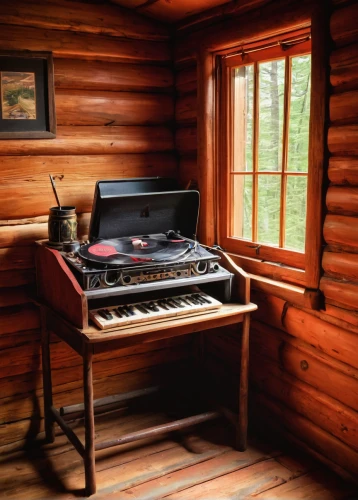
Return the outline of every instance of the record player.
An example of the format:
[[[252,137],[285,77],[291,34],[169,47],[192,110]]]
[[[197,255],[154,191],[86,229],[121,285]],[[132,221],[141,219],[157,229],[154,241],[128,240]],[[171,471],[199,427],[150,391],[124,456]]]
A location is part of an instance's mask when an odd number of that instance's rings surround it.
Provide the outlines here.
[[[219,265],[220,257],[199,243],[196,238],[196,233],[199,210],[199,192],[194,190],[179,190],[175,180],[163,178],[141,178],[139,179],[111,180],[100,181],[96,183],[89,233],[89,240],[81,245],[65,245],[61,254],[77,280],[89,298],[104,298],[110,296],[156,290],[160,288],[174,288],[191,284],[215,283],[221,291],[221,301],[230,301],[232,275]]]

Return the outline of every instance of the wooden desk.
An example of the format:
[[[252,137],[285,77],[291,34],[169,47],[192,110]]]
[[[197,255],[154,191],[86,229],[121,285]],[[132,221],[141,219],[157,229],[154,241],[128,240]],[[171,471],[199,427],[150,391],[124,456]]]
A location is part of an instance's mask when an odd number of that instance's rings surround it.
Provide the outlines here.
[[[98,353],[176,336],[183,335],[238,323],[243,323],[241,352],[238,361],[240,368],[239,414],[237,418],[237,436],[236,445],[237,449],[243,451],[246,447],[247,425],[248,358],[248,348],[250,313],[257,308],[254,304],[243,305],[233,304],[225,304],[218,311],[143,325],[103,331],[93,327],[83,330],[76,328],[48,307],[42,305],[42,334],[43,376],[46,437],[50,442],[54,442],[54,422],[58,423],[70,441],[83,458],[85,470],[86,494],[90,495],[96,492],[95,465],[95,451],[131,441],[185,427],[216,418],[221,414],[217,411],[207,412],[170,423],[122,436],[117,439],[103,443],[95,443],[94,404],[93,395],[92,362],[93,356]],[[51,331],[73,348],[83,358],[83,376],[85,431],[85,444],[84,446],[53,405],[51,375],[50,346],[49,340]]]
[[[239,268],[225,254],[221,254],[225,267],[235,274],[233,295],[240,303],[225,304],[215,311],[191,314],[187,316],[103,330],[88,324],[88,306],[86,296],[63,261],[59,253],[40,244],[36,255],[38,288],[42,321],[42,351],[45,427],[47,441],[54,442],[54,425],[56,421],[84,461],[86,496],[96,492],[95,463],[95,451],[193,425],[225,415],[236,423],[236,448],[241,451],[246,450],[247,424],[248,369],[250,313],[258,307],[249,302],[250,282],[248,276]],[[127,434],[103,443],[95,443],[94,406],[98,404],[93,397],[92,361],[94,356],[99,353],[173,337],[242,323],[242,338],[240,356],[238,361],[240,365],[239,414],[235,415],[225,409],[203,413],[162,425]],[[62,415],[69,407],[62,408],[61,413],[53,405],[53,400],[51,376],[50,339],[51,332],[55,334],[79,354],[83,361],[83,376],[85,441],[84,445],[66,422]],[[124,400],[129,394],[119,396]]]

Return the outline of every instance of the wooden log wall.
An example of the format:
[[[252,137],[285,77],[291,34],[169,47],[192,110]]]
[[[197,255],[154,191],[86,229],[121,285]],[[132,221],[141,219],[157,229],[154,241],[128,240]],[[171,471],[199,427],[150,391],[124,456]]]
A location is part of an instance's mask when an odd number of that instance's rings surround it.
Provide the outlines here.
[[[322,275],[320,288],[324,296],[324,303],[319,311],[307,309],[294,290],[252,280],[252,301],[258,304],[251,330],[251,388],[250,399],[253,417],[260,425],[277,433],[314,455],[339,473],[353,479],[358,477],[358,366],[356,353],[358,346],[358,96],[358,33],[356,20],[358,16],[358,2],[353,0],[333,0],[326,5],[331,10],[330,27],[332,46],[327,48],[330,52],[330,119],[327,144],[329,159],[325,174],[329,181],[328,190],[323,193],[326,198],[326,214],[323,227],[325,246],[322,261]],[[198,178],[196,129],[197,107],[195,49],[190,49],[185,39],[189,33],[204,41],[208,26],[213,34],[225,30],[226,16],[235,16],[240,26],[240,7],[232,7],[231,13],[225,13],[223,7],[216,10],[216,19],[207,14],[200,22],[200,16],[191,24],[180,26],[177,32],[176,61],[176,81],[178,96],[176,107],[177,130],[176,135],[176,146],[180,155],[180,177],[183,183]],[[226,384],[229,399],[233,399],[238,376],[237,361],[239,338],[233,331],[221,331],[211,335],[206,344],[206,358],[210,369],[213,385],[222,392]],[[252,11],[253,19],[259,11],[254,9],[266,5],[265,1],[256,1]],[[249,6],[244,2],[246,19]],[[286,10],[282,1],[282,14]]]
[[[161,24],[106,2],[84,2],[73,0],[14,0],[0,2],[0,45],[2,50],[29,50],[52,51],[54,56],[55,92],[58,132],[54,140],[0,140],[0,452],[8,446],[22,446],[25,439],[31,439],[42,427],[42,393],[38,310],[30,299],[35,292],[34,241],[47,237],[47,210],[56,204],[48,178],[50,172],[55,178],[61,204],[77,206],[80,236],[87,235],[95,182],[99,179],[162,175],[176,177],[177,171],[173,134],[174,112],[174,92],[169,30]],[[189,339],[155,343],[149,346],[125,350],[119,359],[117,352],[99,356],[95,366],[95,398],[157,382],[167,367],[187,357]],[[54,359],[54,386],[56,405],[69,404],[82,401],[80,359],[60,342],[53,345]]]

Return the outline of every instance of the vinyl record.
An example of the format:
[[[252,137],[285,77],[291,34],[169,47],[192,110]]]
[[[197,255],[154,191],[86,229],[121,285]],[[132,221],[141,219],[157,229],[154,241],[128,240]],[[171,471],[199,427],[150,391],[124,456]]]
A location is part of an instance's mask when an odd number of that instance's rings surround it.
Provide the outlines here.
[[[104,240],[98,240],[94,242],[80,247],[78,254],[86,260],[104,265],[142,265],[146,263],[167,262],[180,259],[192,246],[190,242],[183,240],[172,240],[149,238],[131,238],[124,238]]]

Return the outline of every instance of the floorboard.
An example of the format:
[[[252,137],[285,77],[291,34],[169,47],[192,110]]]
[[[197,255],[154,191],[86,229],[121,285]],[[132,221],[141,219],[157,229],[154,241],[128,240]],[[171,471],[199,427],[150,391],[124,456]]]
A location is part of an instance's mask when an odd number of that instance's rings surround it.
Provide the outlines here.
[[[96,454],[97,492],[91,500],[154,500],[164,498],[168,500],[237,500],[245,499],[286,500],[358,500],[353,486],[346,483],[310,457],[296,450],[281,452],[274,444],[251,436],[247,450],[243,453],[233,450],[234,435],[230,426],[223,422],[213,422],[195,428],[100,451]],[[78,500],[84,498],[84,473],[82,461],[62,433],[58,433],[54,444],[45,444],[39,440],[33,442],[22,452],[0,454],[0,500]],[[171,416],[161,413],[140,413],[122,409],[98,417],[96,423],[96,439],[102,441],[129,432],[171,420]],[[70,424],[83,440],[82,421],[75,421]]]

